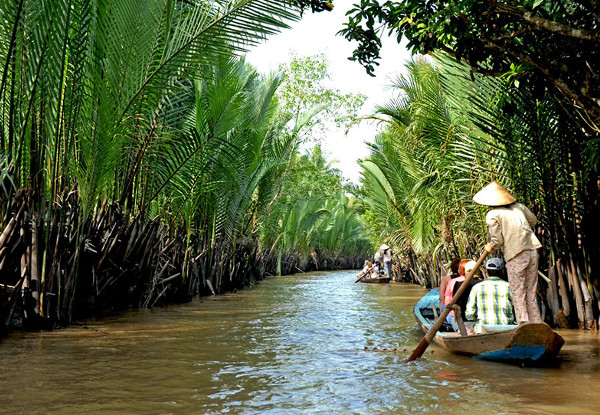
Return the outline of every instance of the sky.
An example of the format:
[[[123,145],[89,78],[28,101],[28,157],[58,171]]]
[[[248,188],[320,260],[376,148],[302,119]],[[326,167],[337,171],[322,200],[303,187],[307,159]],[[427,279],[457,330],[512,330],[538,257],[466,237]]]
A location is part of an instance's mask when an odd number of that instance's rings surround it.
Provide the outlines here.
[[[353,44],[336,34],[347,20],[345,14],[357,0],[335,0],[333,12],[312,13],[305,10],[303,20],[292,24],[292,28],[270,37],[262,44],[250,50],[246,57],[248,61],[264,74],[276,70],[280,64],[289,61],[292,51],[301,57],[324,53],[329,62],[329,70],[332,80],[332,87],[339,89],[343,93],[362,93],[368,97],[360,115],[368,115],[373,113],[376,105],[383,105],[392,98],[393,92],[389,87],[393,79],[403,72],[404,64],[410,60],[410,54],[403,45],[398,44],[395,38],[383,38],[380,64],[375,71],[376,77],[369,76],[360,64],[346,59],[353,53]],[[332,129],[327,137],[322,143],[322,147],[331,159],[339,160],[335,167],[341,170],[344,177],[355,183],[359,183],[360,171],[357,160],[369,154],[365,142],[373,142],[379,126],[372,122],[363,122],[351,128],[346,136],[344,129]]]

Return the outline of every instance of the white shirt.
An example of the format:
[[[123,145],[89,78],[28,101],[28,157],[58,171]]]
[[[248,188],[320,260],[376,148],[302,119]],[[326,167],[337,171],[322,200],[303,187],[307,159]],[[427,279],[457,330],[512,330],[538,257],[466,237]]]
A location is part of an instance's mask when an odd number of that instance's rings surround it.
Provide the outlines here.
[[[489,211],[486,216],[486,220],[489,230],[489,237],[494,249],[498,249],[503,248],[505,261],[508,261],[524,250],[537,249],[542,246],[533,232],[532,227],[536,225],[537,219],[533,213],[526,207],[520,203],[516,202],[510,205],[494,208]]]

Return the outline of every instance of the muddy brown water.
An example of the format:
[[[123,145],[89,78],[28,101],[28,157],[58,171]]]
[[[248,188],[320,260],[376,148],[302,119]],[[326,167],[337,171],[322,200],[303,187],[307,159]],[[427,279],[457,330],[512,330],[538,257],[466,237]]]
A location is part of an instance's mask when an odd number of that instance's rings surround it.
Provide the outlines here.
[[[596,414],[600,412],[600,351],[598,333],[561,330],[566,343],[555,366],[542,368],[523,368],[451,355],[431,345],[423,359],[406,365],[404,361],[421,338],[412,314],[412,306],[425,292],[423,288],[401,284],[378,285],[353,283],[355,271],[336,272],[304,274],[269,279],[256,286],[236,293],[196,300],[189,304],[144,311],[127,312],[111,318],[86,322],[86,327],[35,333],[15,333],[0,344],[0,414],[418,414],[425,413],[480,414]],[[399,348],[397,352],[363,351],[364,347]]]

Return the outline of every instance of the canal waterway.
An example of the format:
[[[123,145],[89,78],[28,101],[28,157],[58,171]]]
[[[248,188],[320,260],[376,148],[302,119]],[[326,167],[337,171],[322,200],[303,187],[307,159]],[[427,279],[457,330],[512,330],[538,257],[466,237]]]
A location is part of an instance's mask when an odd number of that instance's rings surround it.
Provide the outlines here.
[[[129,312],[97,321],[87,321],[85,326],[40,333],[14,333],[0,344],[0,413],[5,414],[436,414],[492,413],[497,414],[597,414],[600,404],[600,349],[596,332],[560,331],[567,341],[555,366],[543,368],[524,368],[450,355],[432,345],[421,360],[407,364],[403,362],[422,337],[412,316],[412,306],[427,291],[419,287],[402,284],[354,284],[354,271],[335,272],[303,274],[268,279],[260,284],[237,293],[195,300],[188,304],[150,310]],[[365,351],[364,347],[397,349],[397,352]]]

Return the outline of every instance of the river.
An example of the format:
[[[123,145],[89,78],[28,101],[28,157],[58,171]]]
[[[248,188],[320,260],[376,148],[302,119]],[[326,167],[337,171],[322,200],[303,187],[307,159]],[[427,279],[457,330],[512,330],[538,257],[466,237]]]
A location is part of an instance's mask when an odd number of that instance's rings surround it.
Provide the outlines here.
[[[405,360],[421,338],[412,314],[412,306],[426,291],[420,287],[402,284],[353,284],[355,271],[335,272],[302,274],[265,280],[260,284],[237,293],[198,299],[189,304],[123,313],[109,318],[85,322],[85,326],[50,332],[14,333],[0,344],[0,413],[5,414],[414,414],[428,413],[561,414],[597,414],[600,403],[600,350],[597,332],[561,331],[566,343],[555,366],[543,368],[524,368],[450,355],[432,345],[421,360],[406,364]],[[397,348],[396,352],[365,351],[364,347]]]

